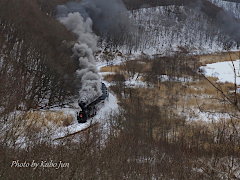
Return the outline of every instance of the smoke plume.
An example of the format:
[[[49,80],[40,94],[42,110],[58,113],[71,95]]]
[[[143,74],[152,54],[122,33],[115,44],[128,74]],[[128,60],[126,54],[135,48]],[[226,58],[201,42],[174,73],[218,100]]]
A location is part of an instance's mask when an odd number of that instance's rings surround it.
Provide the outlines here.
[[[101,81],[95,63],[94,53],[97,49],[98,37],[93,33],[92,26],[94,26],[94,29],[103,37],[109,37],[117,38],[127,32],[131,32],[130,28],[131,24],[126,14],[127,10],[121,0],[83,0],[80,2],[69,2],[64,5],[57,6],[57,17],[61,23],[63,23],[67,28],[78,36],[78,40],[73,49],[74,56],[79,59],[79,70],[76,72],[81,82],[81,88],[79,92],[80,96],[80,101],[85,104],[87,104],[94,100],[101,95]]]
[[[73,13],[69,13],[66,17],[59,17],[59,21],[66,26],[68,30],[72,31],[74,33],[78,36],[78,40],[75,44],[72,50],[75,57],[77,57],[79,61],[79,70],[77,70],[77,75],[81,82],[81,88],[79,92],[80,98],[79,100],[83,103],[87,104],[94,100],[101,95],[101,82],[100,77],[97,70],[95,62],[94,53],[97,49],[97,42],[98,38],[92,31],[92,21],[89,17],[85,19],[77,12]]]
[[[131,34],[134,30],[134,28],[127,14],[128,14],[127,10],[124,4],[121,0],[84,0],[80,2],[70,2],[64,5],[60,6],[57,7],[58,12],[58,16],[65,16],[70,13],[75,12],[79,12],[85,20],[88,17],[92,19],[93,23],[93,27],[96,32],[102,37],[106,39],[112,39],[116,41],[117,40],[119,44],[121,42],[123,38],[126,38],[126,36],[131,36]]]

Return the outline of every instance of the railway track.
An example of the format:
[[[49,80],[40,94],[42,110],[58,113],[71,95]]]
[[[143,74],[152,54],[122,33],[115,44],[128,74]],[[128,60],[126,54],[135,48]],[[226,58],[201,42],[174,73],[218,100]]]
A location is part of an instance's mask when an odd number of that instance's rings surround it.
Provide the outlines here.
[[[91,124],[87,127],[78,131],[74,132],[75,133],[70,133],[64,136],[60,137],[54,139],[54,141],[59,140],[61,140],[75,135],[83,133],[89,132],[89,130],[95,127],[99,126],[99,122],[98,122]]]

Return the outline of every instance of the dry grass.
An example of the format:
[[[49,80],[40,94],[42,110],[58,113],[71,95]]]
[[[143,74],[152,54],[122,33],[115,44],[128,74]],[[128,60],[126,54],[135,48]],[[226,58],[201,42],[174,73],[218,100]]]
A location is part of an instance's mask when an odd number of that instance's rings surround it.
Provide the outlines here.
[[[48,127],[50,124],[51,123],[58,126],[66,126],[70,125],[73,121],[73,117],[70,115],[62,113],[64,112],[58,111],[60,112],[46,111],[30,111],[32,112],[27,112],[24,114],[24,118],[29,125],[32,124],[36,125],[38,127]]]
[[[221,102],[223,98],[221,93],[217,92],[217,91],[214,87],[210,85],[208,81],[204,80],[193,82],[188,85],[185,85],[181,83],[171,83],[171,87],[168,86],[167,83],[160,83],[159,87],[155,86],[154,88],[137,88],[136,90],[140,97],[143,97],[144,101],[144,104],[156,105],[161,106],[169,104],[175,105],[173,106],[177,108],[174,110],[181,112],[190,109],[197,109],[201,108],[202,111],[209,112],[233,112],[234,110],[230,104],[225,102],[225,104]],[[225,83],[220,85],[224,92],[228,92],[229,88],[233,87],[233,84],[229,83]],[[216,82],[217,78],[210,78],[212,82]]]
[[[119,65],[114,65],[112,66],[105,66],[100,69],[100,72],[120,72],[121,66]]]
[[[197,95],[204,95],[202,94],[209,95],[216,95],[216,90],[207,80],[203,79],[199,81],[190,82],[189,84],[189,88],[187,89],[187,93]],[[231,88],[232,90],[234,86],[234,84],[226,82],[227,83],[219,83],[217,82],[218,78],[214,77],[208,77],[209,82],[210,81],[221,88],[224,92],[228,92]]]
[[[110,75],[105,75],[103,79],[106,81],[111,82],[115,81],[114,80],[114,75],[108,74]]]
[[[228,61],[240,59],[240,51],[235,51],[237,52],[225,52],[213,54],[204,55],[196,56],[198,57],[201,64],[203,65],[210,64],[218,62]]]
[[[143,97],[144,102],[142,103],[153,105],[158,105],[159,107],[165,105],[173,104],[177,112],[185,111],[184,109],[188,110],[189,109],[196,110],[200,108],[202,111],[209,112],[231,112],[235,111],[231,106],[231,105],[225,102],[222,102],[223,98],[222,94],[215,89],[207,80],[202,78],[200,80],[187,83],[175,82],[160,82],[159,84],[155,84],[153,88],[135,88],[140,97]],[[239,59],[240,56],[240,52],[233,52],[229,53],[222,53],[210,55],[206,55],[200,56],[200,60],[202,64],[206,63],[212,63],[222,61],[230,60]],[[209,81],[210,81],[218,86],[227,94],[234,89],[234,84],[230,83],[217,83],[218,79],[215,77],[208,77]],[[111,70],[110,66],[102,68],[101,71],[108,72],[120,71],[125,77],[128,74],[125,70],[124,65],[121,66],[114,66]],[[148,73],[151,62],[142,61],[136,60],[138,61],[131,61],[131,66],[134,67],[134,63],[144,64],[144,71],[142,68],[142,73]],[[111,82],[115,81],[114,80],[114,75],[105,75],[104,80]]]

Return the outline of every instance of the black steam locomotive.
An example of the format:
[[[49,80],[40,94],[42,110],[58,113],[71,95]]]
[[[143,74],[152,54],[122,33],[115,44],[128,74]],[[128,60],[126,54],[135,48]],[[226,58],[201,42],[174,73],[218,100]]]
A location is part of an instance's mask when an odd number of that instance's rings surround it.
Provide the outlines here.
[[[81,109],[77,116],[77,119],[79,123],[85,123],[87,120],[88,119],[95,116],[97,112],[97,107],[96,107],[99,103],[104,101],[109,95],[106,85],[103,82],[102,84],[102,88],[101,86],[102,94],[102,95],[96,99],[96,100],[92,102],[87,105],[85,103],[81,102],[79,102],[79,107],[80,105]]]

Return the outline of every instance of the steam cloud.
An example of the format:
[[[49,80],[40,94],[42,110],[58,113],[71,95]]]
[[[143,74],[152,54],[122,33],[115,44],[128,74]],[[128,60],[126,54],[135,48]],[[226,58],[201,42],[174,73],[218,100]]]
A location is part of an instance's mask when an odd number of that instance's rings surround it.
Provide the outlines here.
[[[57,17],[61,23],[63,23],[67,28],[69,30],[73,32],[78,36],[78,40],[73,49],[74,56],[79,59],[79,70],[77,70],[77,74],[80,79],[81,83],[81,88],[79,92],[80,98],[80,102],[87,104],[91,102],[101,95],[101,81],[95,63],[94,53],[97,49],[98,37],[93,33],[92,26],[94,25],[95,30],[102,36],[114,36],[118,37],[120,33],[123,34],[123,32],[132,32],[127,28],[131,27],[128,19],[126,15],[126,9],[124,5],[121,0],[84,0],[80,2],[69,2],[64,5],[57,6]]]
[[[67,29],[73,32],[78,36],[78,40],[75,44],[72,50],[74,54],[79,60],[79,70],[77,70],[77,74],[81,81],[81,88],[79,92],[80,98],[79,100],[84,103],[87,104],[94,100],[101,95],[101,81],[95,63],[94,53],[97,49],[97,42],[98,38],[92,31],[92,20],[89,18],[85,19],[77,12],[73,13],[69,13],[66,17],[59,18],[59,21],[65,25]]]
[[[128,13],[126,8],[124,4],[121,0],[83,0],[80,2],[71,2],[64,4],[66,5],[58,6],[57,8],[58,12],[58,16],[65,16],[70,13],[75,12],[79,12],[85,20],[88,17],[92,19],[93,23],[93,27],[96,32],[104,38],[110,38],[116,40],[118,40],[118,44],[120,42],[119,38],[123,38],[124,36],[131,35],[130,33],[134,31],[134,28],[127,14]]]

